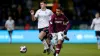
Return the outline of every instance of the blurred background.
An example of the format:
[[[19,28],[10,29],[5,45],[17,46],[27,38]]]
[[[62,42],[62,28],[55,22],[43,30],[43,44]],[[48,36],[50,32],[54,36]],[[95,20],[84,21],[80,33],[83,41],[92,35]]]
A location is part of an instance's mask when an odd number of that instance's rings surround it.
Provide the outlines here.
[[[70,21],[71,25],[71,28],[69,28],[74,30],[77,29],[88,29],[90,28],[90,24],[91,24],[93,18],[95,18],[95,14],[96,12],[100,12],[100,0],[44,0],[47,1],[47,7],[50,9],[54,12],[55,12],[55,7],[56,9],[59,5],[64,8],[64,12],[66,16],[67,16]],[[30,14],[30,9],[33,8],[35,9],[35,12],[38,8],[39,10],[39,1],[42,1],[40,0],[0,0],[0,29],[6,30],[5,29],[4,25],[6,20],[7,20],[9,15],[11,15],[15,21],[16,28],[14,29],[37,29],[37,22],[38,21],[32,22]]]
[[[39,40],[38,36],[39,32],[37,29],[37,21],[33,22],[31,19],[30,11],[33,7],[35,11],[35,12],[40,8],[39,6],[39,2],[42,0],[0,0],[0,50],[3,50],[1,51],[0,52],[0,56],[46,56],[48,55],[45,54],[42,54],[43,49],[43,45],[37,43],[43,43]],[[100,0],[45,0],[47,3],[47,8],[51,9],[55,14],[55,9],[59,6],[60,6],[64,9],[64,13],[67,17],[69,20],[71,24],[70,30],[68,30],[67,35],[67,37],[71,40],[69,41],[64,41],[64,43],[70,43],[68,44],[64,44],[61,52],[60,56],[92,56],[100,56],[100,50],[97,49],[97,39],[95,35],[95,30],[90,30],[90,26],[92,22],[92,21],[95,17],[95,13],[98,12],[100,12]],[[15,29],[12,34],[12,39],[10,37],[8,34],[8,32],[4,26],[7,19],[10,14],[15,21]],[[28,49],[27,53],[23,54],[22,54],[19,52],[20,46],[26,46]],[[12,44],[6,44],[11,42],[9,41],[12,40],[12,42]],[[50,54],[49,56],[52,56],[52,54]],[[99,41],[100,43],[100,40]],[[16,43],[18,44],[15,44]],[[33,44],[34,43],[36,44]]]

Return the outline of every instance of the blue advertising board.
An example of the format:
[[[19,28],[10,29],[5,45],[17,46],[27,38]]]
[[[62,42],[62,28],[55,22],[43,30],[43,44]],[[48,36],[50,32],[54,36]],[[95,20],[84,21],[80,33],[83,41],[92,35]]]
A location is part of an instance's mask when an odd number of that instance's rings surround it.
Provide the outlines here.
[[[65,41],[65,43],[96,43],[97,42],[95,34],[95,31],[93,30],[69,30],[67,34],[67,35],[70,39],[70,41]]]
[[[69,30],[67,34],[67,35],[70,39],[70,41],[64,41],[64,43],[96,43],[97,41],[95,35],[95,31],[93,30]],[[41,42],[38,37],[39,31],[37,30],[15,30],[14,32],[13,30],[12,39],[12,43],[41,43]],[[10,39],[10,38],[7,31],[5,30],[0,30],[0,43],[9,43]]]
[[[39,31],[37,30],[16,30],[18,31],[14,31],[12,35],[12,42],[15,43],[40,43],[41,42],[38,37]]]
[[[0,43],[8,43],[10,40],[9,36],[7,31],[3,30],[0,30]]]

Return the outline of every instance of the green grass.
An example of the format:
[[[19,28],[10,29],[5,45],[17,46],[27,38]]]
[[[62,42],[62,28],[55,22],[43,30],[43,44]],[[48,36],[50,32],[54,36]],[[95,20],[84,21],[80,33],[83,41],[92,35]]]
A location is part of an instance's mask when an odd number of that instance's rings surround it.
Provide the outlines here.
[[[52,53],[50,55],[44,54],[42,53],[43,49],[43,45],[41,44],[0,44],[0,56],[53,56]],[[60,54],[58,55],[61,56],[100,56],[100,50],[97,49],[97,45],[95,44],[64,44]],[[28,53],[23,54],[22,55],[19,51],[21,45],[23,45],[27,46],[28,51],[26,52]]]

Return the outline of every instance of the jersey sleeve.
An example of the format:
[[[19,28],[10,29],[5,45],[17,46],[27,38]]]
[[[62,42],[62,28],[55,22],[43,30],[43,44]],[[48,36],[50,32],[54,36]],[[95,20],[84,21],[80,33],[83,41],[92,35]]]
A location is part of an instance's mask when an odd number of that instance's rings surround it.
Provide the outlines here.
[[[15,23],[14,19],[13,22],[14,23]]]
[[[13,19],[13,24],[15,24],[15,21]]]
[[[67,17],[64,15],[64,21],[67,22],[69,21]]]
[[[64,15],[64,19],[66,27],[65,31],[69,31],[68,30],[70,27],[70,23],[67,17]]]
[[[50,17],[51,15],[52,17],[53,13],[50,9]]]
[[[50,19],[48,20],[51,20],[53,14],[54,14],[50,9],[50,13],[49,11],[50,15],[49,13]]]
[[[54,33],[54,14],[53,16],[52,14],[51,19],[49,22],[49,33]]]
[[[38,18],[39,14],[39,10],[37,10],[35,14],[35,17]]]

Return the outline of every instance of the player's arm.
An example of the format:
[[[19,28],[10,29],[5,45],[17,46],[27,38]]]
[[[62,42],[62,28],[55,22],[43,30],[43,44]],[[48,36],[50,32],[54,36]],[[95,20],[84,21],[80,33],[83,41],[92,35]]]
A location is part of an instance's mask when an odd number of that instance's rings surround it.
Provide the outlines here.
[[[67,26],[65,30],[66,31],[68,31],[69,27],[70,29],[70,24],[68,20],[67,25]]]
[[[7,22],[6,20],[5,27],[5,28],[9,27],[7,26]]]
[[[54,14],[50,9],[50,16],[51,18],[53,14]]]
[[[35,16],[34,14],[34,10],[32,10],[30,11],[31,15],[32,21],[35,21],[36,20],[38,16],[38,12],[36,12]]]
[[[15,30],[15,21],[13,19],[13,26]]]
[[[91,26],[90,27],[92,30],[95,24],[93,19]]]
[[[49,22],[49,31],[50,35],[52,33],[54,33],[54,14],[53,16],[52,14],[51,19]]]
[[[70,23],[67,17],[65,15],[64,18],[64,22],[65,20],[64,25],[66,25],[66,29],[63,31],[67,32],[70,27]]]

